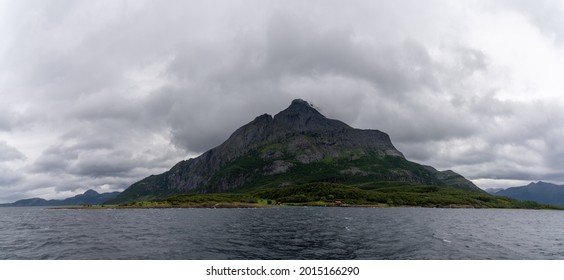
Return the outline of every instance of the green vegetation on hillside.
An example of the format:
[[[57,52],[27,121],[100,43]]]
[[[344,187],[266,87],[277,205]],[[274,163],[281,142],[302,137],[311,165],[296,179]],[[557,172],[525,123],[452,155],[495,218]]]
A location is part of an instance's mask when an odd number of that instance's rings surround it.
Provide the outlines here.
[[[290,157],[280,159],[291,166],[287,172],[264,175],[264,167],[272,165],[275,160],[264,160],[255,152],[235,160],[214,174],[209,183],[197,191],[206,193],[223,192],[227,191],[218,188],[222,181],[240,180],[244,178],[245,182],[241,187],[229,190],[235,192],[248,192],[260,188],[276,188],[282,186],[307,184],[317,182],[327,182],[348,185],[356,185],[368,182],[399,182],[404,185],[412,183],[416,184],[444,186],[449,185],[468,190],[481,192],[474,186],[468,187],[463,184],[472,184],[456,173],[457,177],[448,179],[449,184],[444,180],[439,179],[436,173],[421,165],[399,157],[383,157],[373,154],[360,156],[354,159],[348,158],[335,158],[327,156],[321,160],[308,163],[302,163]]]
[[[277,204],[283,205],[354,206],[397,207],[397,206],[459,208],[459,207],[478,208],[516,208],[539,209],[562,209],[562,208],[530,202],[525,202],[503,197],[498,197],[483,193],[466,191],[451,187],[441,186],[413,185],[403,185],[396,183],[376,183],[352,186],[330,183],[309,183],[302,185],[272,188],[265,188],[245,193],[197,194],[190,194],[180,195],[144,202],[135,202],[123,204],[124,207],[208,207],[232,205],[237,206],[265,206]]]

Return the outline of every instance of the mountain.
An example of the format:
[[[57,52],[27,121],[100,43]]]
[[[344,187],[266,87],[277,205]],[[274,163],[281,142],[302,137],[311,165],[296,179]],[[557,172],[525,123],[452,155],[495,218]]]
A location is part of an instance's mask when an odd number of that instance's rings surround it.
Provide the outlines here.
[[[504,190],[504,188],[486,188],[485,191],[490,194],[495,194],[500,191]]]
[[[533,182],[525,186],[507,188],[494,194],[500,196],[504,196],[525,201],[532,201],[540,203],[560,206],[564,206],[564,186],[540,181],[536,183]]]
[[[118,192],[99,193],[93,190],[87,190],[85,193],[77,195],[73,197],[60,200],[47,200],[40,198],[23,199],[15,202],[14,203],[0,204],[0,206],[7,207],[13,207],[36,206],[63,206],[86,205],[101,205],[106,201],[115,198],[120,193]]]
[[[300,99],[295,99],[290,106],[273,117],[267,114],[259,116],[249,123],[236,130],[225,142],[198,157],[180,162],[163,174],[152,175],[132,185],[114,199],[106,203],[111,204],[147,200],[188,193],[240,192],[260,188],[272,188],[316,182],[322,182],[364,185],[398,182],[421,185],[451,186],[462,189],[478,192],[484,192],[460,175],[452,171],[439,171],[432,167],[418,164],[407,160],[402,153],[395,148],[387,134],[378,130],[364,129],[355,129],[340,121],[327,118],[320,113],[309,103]]]

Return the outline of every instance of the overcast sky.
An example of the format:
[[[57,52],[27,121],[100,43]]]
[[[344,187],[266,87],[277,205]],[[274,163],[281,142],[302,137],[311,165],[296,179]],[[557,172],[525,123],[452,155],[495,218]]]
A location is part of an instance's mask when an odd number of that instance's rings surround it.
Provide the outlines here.
[[[479,187],[516,186],[539,180],[564,183],[564,26],[564,7],[561,1],[396,1],[174,1],[132,1],[0,0],[0,203],[29,197],[60,198],[76,195],[90,188],[101,192],[123,189],[146,176],[163,172],[180,160],[196,156],[221,143],[236,129],[262,113],[274,114],[286,108],[295,97],[314,103],[327,117],[344,121],[354,127],[378,129],[388,133],[396,147],[410,160],[444,169],[451,169],[474,181]]]

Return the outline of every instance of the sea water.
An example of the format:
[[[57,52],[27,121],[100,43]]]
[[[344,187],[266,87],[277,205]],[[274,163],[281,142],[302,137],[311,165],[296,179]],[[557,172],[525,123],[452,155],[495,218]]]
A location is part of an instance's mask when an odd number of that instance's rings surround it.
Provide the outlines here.
[[[316,207],[280,207],[256,209],[118,209],[65,210],[31,207],[27,208],[0,208],[0,259],[241,259],[467,259],[564,259],[564,211],[534,210],[481,209],[376,208]]]

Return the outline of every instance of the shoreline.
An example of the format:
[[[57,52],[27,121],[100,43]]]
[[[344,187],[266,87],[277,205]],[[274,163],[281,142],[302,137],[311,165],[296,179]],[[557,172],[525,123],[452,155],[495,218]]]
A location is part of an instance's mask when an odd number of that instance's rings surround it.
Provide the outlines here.
[[[208,203],[204,204],[169,205],[104,205],[74,206],[69,206],[51,207],[45,209],[62,210],[88,210],[111,209],[179,209],[194,208],[217,209],[253,209],[266,208],[289,207],[323,207],[346,208],[413,208],[458,209],[507,209],[530,210],[564,210],[555,208],[551,209],[518,208],[503,208],[487,207],[468,205],[455,205],[443,206],[439,205],[425,206],[406,205],[392,206],[384,204],[364,205],[344,204],[340,205],[330,204],[293,204],[267,205],[259,204],[237,203],[219,203],[211,204]]]

